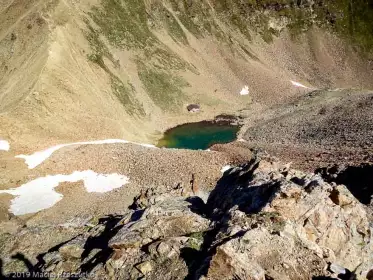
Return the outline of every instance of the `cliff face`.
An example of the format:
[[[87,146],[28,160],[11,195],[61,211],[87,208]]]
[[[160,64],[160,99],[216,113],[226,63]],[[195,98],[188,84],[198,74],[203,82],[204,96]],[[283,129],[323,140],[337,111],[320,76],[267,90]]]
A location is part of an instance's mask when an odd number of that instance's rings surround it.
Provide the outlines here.
[[[176,189],[168,190],[159,188],[142,192],[135,200],[130,210],[126,210],[123,215],[76,219],[63,224],[26,227],[12,236],[2,236],[1,248],[2,255],[14,257],[4,259],[3,272],[27,271],[47,275],[77,274],[83,279],[285,279],[341,279],[366,279],[372,264],[372,246],[369,210],[359,203],[343,185],[328,184],[318,175],[297,171],[266,155],[261,155],[244,164],[226,171],[208,198],[207,203],[187,189]],[[34,263],[26,269],[27,259]],[[38,240],[42,242],[40,247],[34,245]],[[33,240],[33,246],[28,246],[29,240]],[[57,240],[66,240],[59,244]]]
[[[294,80],[313,88],[370,87],[373,79],[369,57],[371,36],[366,36],[371,30],[371,8],[367,2],[333,1],[310,2],[306,1],[131,1],[110,0],[94,1],[26,1],[14,0],[1,5],[0,65],[0,126],[3,138],[13,139],[16,148],[25,152],[31,146],[45,146],[51,143],[102,138],[115,138],[151,142],[159,136],[159,131],[182,122],[205,119],[224,112],[229,113],[245,107],[253,101],[266,105],[280,103],[300,93],[289,81]],[[198,104],[203,108],[199,114],[191,116],[185,108],[189,103]],[[238,94],[246,84],[250,88],[250,98]]]

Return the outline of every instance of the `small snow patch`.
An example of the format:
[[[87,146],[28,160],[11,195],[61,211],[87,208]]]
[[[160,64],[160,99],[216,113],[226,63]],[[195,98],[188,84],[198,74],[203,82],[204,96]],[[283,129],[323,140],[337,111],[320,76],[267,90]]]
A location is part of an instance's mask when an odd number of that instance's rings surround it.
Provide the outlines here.
[[[79,145],[92,145],[109,144],[122,143],[127,144],[129,143],[149,148],[157,148],[153,145],[147,144],[141,144],[119,139],[108,139],[106,140],[92,141],[84,142],[80,142],[65,144],[63,144],[51,147],[45,150],[36,152],[34,154],[30,155],[20,155],[16,156],[16,158],[20,158],[25,160],[25,162],[28,166],[29,169],[33,169],[39,165],[47,159],[55,152],[62,148],[70,146]]]
[[[296,87],[306,88],[307,89],[312,89],[298,82],[294,81],[290,81],[292,84],[293,85]]]
[[[0,140],[0,151],[9,151],[10,149],[10,145],[8,141],[4,140]]]
[[[249,93],[249,88],[246,84],[246,86],[244,86],[240,93],[240,95],[248,95]]]
[[[129,178],[125,176],[116,173],[110,174],[98,174],[90,169],[86,171],[77,171],[69,175],[49,175],[45,177],[41,177],[31,181],[14,189],[4,190],[0,190],[0,194],[4,193],[16,196],[11,202],[11,205],[9,211],[16,215],[21,215],[33,213],[50,208],[62,199],[63,195],[54,190],[61,182],[74,182],[83,181],[85,187],[87,192],[105,193],[121,187],[129,183]]]
[[[224,173],[232,168],[232,166],[231,165],[227,165],[223,167],[222,166],[221,173]]]

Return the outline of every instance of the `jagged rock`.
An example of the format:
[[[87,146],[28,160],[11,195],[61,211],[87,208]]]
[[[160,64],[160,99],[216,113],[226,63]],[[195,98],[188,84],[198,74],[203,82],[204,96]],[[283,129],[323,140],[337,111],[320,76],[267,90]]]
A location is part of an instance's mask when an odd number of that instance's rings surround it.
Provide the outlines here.
[[[146,208],[142,216],[138,221],[128,224],[121,229],[116,236],[111,239],[109,243],[109,247],[116,249],[136,248],[146,244],[144,241],[148,239],[155,240],[167,237],[175,237],[185,235],[189,233],[202,231],[208,229],[208,220],[191,211],[191,204],[183,198],[165,197],[163,199],[157,198],[158,202],[150,207]]]
[[[132,209],[121,215],[103,217],[97,220],[97,224],[42,255],[43,262],[35,266],[43,272],[64,273],[89,273],[85,279],[198,279],[251,279],[255,280],[282,279],[309,279],[320,276],[329,276],[335,279],[340,275],[354,279],[370,279],[372,259],[372,230],[370,226],[366,207],[357,200],[344,185],[327,184],[319,175],[294,170],[265,154],[261,154],[248,163],[234,168],[226,172],[210,195],[206,204],[198,197],[183,197],[179,189],[143,192],[136,198]],[[44,230],[38,227],[34,232],[40,233]],[[10,261],[6,267],[13,267]]]
[[[326,274],[325,268],[328,262],[337,262],[352,271],[357,267],[357,275],[367,269],[372,261],[371,251],[371,241],[368,217],[364,208],[343,185],[332,186],[324,182],[319,176],[311,174],[304,174],[291,170],[286,170],[272,158],[259,161],[255,160],[230,173],[226,179],[220,182],[209,198],[208,205],[213,216],[222,229],[217,235],[217,239],[224,241],[215,248],[217,253],[213,255],[208,273],[208,279],[231,279],[235,274],[244,279],[264,279],[264,274],[275,279],[305,279],[309,277]],[[221,261],[225,263],[223,271],[218,270]],[[277,265],[286,262],[289,270]],[[219,278],[219,274],[226,276]]]
[[[80,259],[84,251],[84,245],[86,241],[86,239],[81,236],[80,236],[76,238],[67,243],[61,247],[60,246],[59,252],[62,256],[63,258],[68,259],[72,258],[79,259]]]
[[[323,259],[318,257],[310,250],[305,248],[295,238],[283,237],[272,233],[265,228],[260,227],[255,229],[247,231],[244,235],[230,240],[220,246],[217,247],[217,253],[212,258],[208,274],[208,279],[232,279],[235,275],[240,279],[258,279],[263,280],[267,279],[266,275],[275,279],[309,279],[313,275],[322,273],[326,263]],[[287,268],[281,264],[286,264]]]
[[[136,267],[142,274],[146,275],[152,271],[153,269],[151,262],[147,261],[142,263],[141,263],[136,266]]]
[[[128,221],[128,214],[118,223],[123,225],[108,243],[109,248],[114,249],[113,253],[105,264],[106,273],[115,279],[137,279],[146,275],[147,279],[159,279],[159,275],[162,275],[162,279],[184,279],[188,273],[188,269],[182,258],[180,257],[182,248],[187,247],[189,238],[187,235],[197,232],[207,230],[209,224],[208,220],[191,211],[193,208],[190,202],[185,201],[184,197],[175,197],[168,194],[163,194],[155,196],[149,195],[143,198],[143,205],[148,205],[134,221]],[[134,216],[135,210],[131,216]]]
[[[165,242],[162,242],[157,246],[156,250],[159,255],[163,256],[169,253],[171,250],[170,246]]]
[[[336,204],[342,207],[347,206],[354,203],[355,200],[351,193],[345,187],[341,185],[338,185],[334,187],[330,194],[330,199]]]

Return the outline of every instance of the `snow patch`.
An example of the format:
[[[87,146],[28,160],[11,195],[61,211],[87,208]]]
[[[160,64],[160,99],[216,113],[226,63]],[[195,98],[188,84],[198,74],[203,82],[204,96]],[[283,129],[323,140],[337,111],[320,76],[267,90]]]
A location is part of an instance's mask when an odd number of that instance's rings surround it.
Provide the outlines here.
[[[10,145],[8,141],[4,140],[0,140],[0,151],[9,151],[10,149]]]
[[[296,87],[306,88],[307,89],[312,89],[298,82],[294,81],[290,81],[292,84],[293,85]]]
[[[223,167],[222,166],[221,173],[224,173],[232,168],[232,166],[231,165],[227,165]]]
[[[127,144],[129,143],[149,148],[157,148],[153,145],[147,144],[141,144],[125,140],[117,139],[106,139],[108,140],[103,140],[83,142],[79,142],[66,144],[62,144],[55,146],[49,148],[45,150],[36,152],[34,154],[30,155],[17,155],[16,158],[20,158],[25,160],[25,162],[28,166],[29,169],[33,169],[39,165],[47,159],[55,152],[60,149],[65,147],[77,145],[90,145],[109,144],[122,143]]]
[[[246,84],[246,86],[244,86],[240,93],[240,95],[248,95],[249,93],[249,88]]]
[[[4,193],[16,196],[11,202],[11,205],[9,211],[16,215],[21,215],[33,213],[50,208],[62,199],[63,195],[54,190],[61,182],[74,182],[83,181],[85,187],[87,192],[105,193],[121,187],[129,183],[129,178],[125,176],[116,173],[110,174],[98,174],[90,169],[86,171],[76,171],[69,175],[49,175],[45,177],[41,177],[31,181],[14,189],[4,190],[0,190],[0,194],[4,194]]]

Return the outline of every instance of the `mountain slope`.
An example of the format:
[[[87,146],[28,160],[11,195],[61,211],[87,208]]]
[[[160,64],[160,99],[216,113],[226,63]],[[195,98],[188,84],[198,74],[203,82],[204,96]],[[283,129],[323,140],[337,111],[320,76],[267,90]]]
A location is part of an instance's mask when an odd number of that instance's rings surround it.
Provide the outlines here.
[[[358,165],[363,162],[372,162],[372,133],[373,121],[371,111],[373,99],[372,91],[346,90],[315,91],[286,105],[278,105],[268,109],[250,110],[245,111],[245,125],[241,131],[241,136],[249,147],[260,147],[285,160],[291,162],[299,168],[315,171],[319,167],[323,167],[334,164]]]
[[[2,75],[0,83],[0,119],[1,137],[11,140],[14,149],[25,152],[60,142],[77,141],[101,138],[121,138],[152,143],[160,136],[159,131],[179,123],[209,118],[223,112],[229,113],[244,108],[253,100],[265,105],[279,103],[303,92],[291,84],[289,80],[297,80],[311,87],[370,87],[373,79],[367,59],[351,48],[349,39],[338,37],[338,30],[319,21],[328,2],[323,2],[319,11],[305,3],[298,6],[286,1],[279,6],[274,2],[252,4],[248,6],[222,1],[202,1],[198,3],[187,1],[123,1],[117,0],[87,1],[58,0],[48,1],[27,1],[13,0],[1,10],[1,17],[5,19],[1,27],[0,45],[3,50],[0,60]],[[190,103],[200,103],[203,113],[191,116],[184,107]],[[250,88],[251,98],[239,96],[239,92],[246,83]],[[294,26],[298,19],[295,15],[305,10],[304,23]]]

